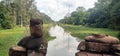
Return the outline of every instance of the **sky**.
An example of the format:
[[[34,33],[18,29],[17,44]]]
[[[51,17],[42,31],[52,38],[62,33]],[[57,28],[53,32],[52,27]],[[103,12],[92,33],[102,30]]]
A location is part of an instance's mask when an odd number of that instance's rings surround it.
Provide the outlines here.
[[[71,13],[71,12],[76,10],[77,7],[81,6],[87,9],[90,8],[94,7],[94,3],[98,1],[96,0],[35,0],[37,7],[39,11],[44,13],[51,17],[51,19],[55,21],[60,21],[58,20],[63,19],[66,14]]]

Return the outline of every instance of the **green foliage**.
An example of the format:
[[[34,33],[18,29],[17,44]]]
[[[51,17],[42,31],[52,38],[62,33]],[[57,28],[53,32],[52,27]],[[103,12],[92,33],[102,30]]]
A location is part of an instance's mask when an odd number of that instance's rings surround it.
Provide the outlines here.
[[[110,16],[109,10],[110,12],[109,7],[110,3],[111,5],[111,0],[99,0],[97,1],[99,2],[95,3],[95,7],[91,9],[90,9],[87,11],[91,13],[90,14],[88,18],[88,23],[87,21],[88,25],[95,27],[103,28],[107,28],[109,24]]]
[[[6,6],[1,3],[0,4],[0,27],[2,27],[4,29],[8,29],[13,28],[14,24],[13,23],[12,17],[13,18],[11,15],[11,8]]]
[[[67,24],[82,25],[84,25],[86,21],[88,14],[85,10],[85,8],[83,7],[78,7],[75,12],[74,10],[69,17],[68,15],[64,17],[65,18],[59,21],[60,22]]]
[[[116,29],[120,30],[120,21],[119,23],[120,19],[120,2],[118,2],[112,7],[111,12],[111,22],[110,26],[114,29]]]

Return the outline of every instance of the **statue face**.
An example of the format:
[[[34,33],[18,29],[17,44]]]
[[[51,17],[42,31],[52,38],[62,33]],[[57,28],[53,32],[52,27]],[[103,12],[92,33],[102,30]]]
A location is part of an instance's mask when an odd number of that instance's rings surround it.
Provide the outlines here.
[[[42,29],[43,31],[43,25],[39,24],[38,25],[30,26],[31,35],[36,36],[42,36],[43,34]]]
[[[32,19],[30,22],[30,28],[31,34],[32,36],[36,36],[41,37],[43,34],[43,30],[42,32],[43,28],[43,22],[39,19]]]

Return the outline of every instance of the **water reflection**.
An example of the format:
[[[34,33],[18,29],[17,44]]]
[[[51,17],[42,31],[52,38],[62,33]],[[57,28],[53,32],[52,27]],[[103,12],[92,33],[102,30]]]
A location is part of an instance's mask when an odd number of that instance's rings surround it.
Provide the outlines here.
[[[75,56],[75,52],[77,52],[77,50],[76,50],[79,43],[76,39],[76,38],[70,35],[70,33],[65,32],[63,28],[57,25],[53,27],[51,27],[51,29],[49,31],[50,35],[56,37],[55,39],[48,42],[48,49],[47,56]]]

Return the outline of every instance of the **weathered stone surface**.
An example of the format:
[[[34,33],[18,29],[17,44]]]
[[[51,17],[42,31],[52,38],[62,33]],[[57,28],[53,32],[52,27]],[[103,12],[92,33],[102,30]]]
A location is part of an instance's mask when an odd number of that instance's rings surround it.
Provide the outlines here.
[[[77,48],[77,50],[85,51],[86,50],[85,41],[81,41]]]
[[[120,53],[120,44],[116,44],[112,45],[112,50],[115,52]]]
[[[74,55],[77,56],[118,56],[120,55],[110,54],[103,54],[97,53],[85,52],[78,52]]]
[[[105,53],[110,52],[111,46],[110,44],[103,43],[91,42],[86,42],[86,47],[87,51],[96,52],[102,53],[105,52]]]
[[[77,56],[87,56],[87,53],[85,52],[78,52],[74,55]]]
[[[102,54],[102,56],[117,56],[119,55],[111,54]]]
[[[78,46],[77,50],[80,50],[80,52],[78,52],[74,55],[79,56],[120,56],[120,48],[119,39],[116,38],[108,35],[102,34],[93,34],[91,35],[86,37],[85,40],[86,41],[81,41],[79,45]]]
[[[25,48],[24,48],[20,46],[14,46],[10,48],[9,51],[9,56],[26,56],[26,52]]]
[[[79,52],[75,54],[77,55],[75,56],[102,56],[102,54],[93,53],[87,52]]]
[[[44,54],[40,52],[41,53],[33,52],[32,53],[28,53],[28,56],[46,56]]]
[[[20,46],[13,46],[11,47],[13,50],[20,51],[24,51],[22,52],[26,51],[26,49]]]
[[[78,46],[77,50],[84,51],[99,52],[101,53],[102,52],[110,52],[111,50],[111,44],[103,43],[91,42],[89,42],[81,41],[79,45]]]
[[[110,35],[100,34],[95,34],[85,37],[85,40],[91,42],[100,42],[104,43],[117,44],[119,43],[119,39],[115,38],[117,37],[108,36]]]

